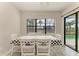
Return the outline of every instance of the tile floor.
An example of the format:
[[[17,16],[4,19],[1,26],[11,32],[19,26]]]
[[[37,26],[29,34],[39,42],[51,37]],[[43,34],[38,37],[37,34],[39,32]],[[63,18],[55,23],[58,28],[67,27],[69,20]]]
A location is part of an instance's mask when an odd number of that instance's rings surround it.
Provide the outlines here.
[[[64,46],[61,48],[56,50],[56,48],[54,52],[53,51],[53,46],[51,49],[52,52],[49,54],[52,56],[79,56],[79,53],[66,46]]]
[[[50,49],[51,53],[50,51],[50,56],[79,56],[79,53],[78,53],[70,48],[66,46],[60,47],[56,47],[58,46],[54,47],[51,47],[51,51]],[[12,55],[16,56],[20,56],[22,54],[18,53],[20,54],[16,53]]]

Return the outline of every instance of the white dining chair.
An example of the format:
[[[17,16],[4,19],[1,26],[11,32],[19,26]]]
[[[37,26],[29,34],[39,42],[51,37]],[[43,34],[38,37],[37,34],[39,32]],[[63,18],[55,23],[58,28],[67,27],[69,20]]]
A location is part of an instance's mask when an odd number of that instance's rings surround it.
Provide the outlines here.
[[[24,56],[34,56],[35,54],[35,40],[31,39],[21,39],[21,55]]]
[[[10,43],[12,47],[11,48],[11,55],[14,56],[20,56],[21,54],[21,45],[20,47],[21,44],[19,40],[12,40],[12,42]]]
[[[21,55],[21,48],[20,44],[21,46],[20,40],[17,39],[18,35],[16,34],[11,34],[11,42],[10,40],[11,48],[11,55],[16,56],[20,55],[19,56]]]
[[[36,43],[37,49],[37,55],[40,56],[45,56],[46,54],[46,56],[50,55],[50,39],[38,39]]]
[[[51,40],[51,47],[52,55],[54,56],[58,56],[63,55],[63,47],[64,49],[62,42],[62,40],[60,40],[56,39],[58,40]]]

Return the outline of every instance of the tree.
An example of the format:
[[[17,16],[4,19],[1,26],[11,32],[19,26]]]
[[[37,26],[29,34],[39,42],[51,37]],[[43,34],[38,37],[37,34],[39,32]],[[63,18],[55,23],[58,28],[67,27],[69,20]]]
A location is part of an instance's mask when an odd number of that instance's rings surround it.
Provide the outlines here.
[[[39,20],[40,27],[43,22],[40,20],[40,22]]]
[[[29,20],[28,23],[29,21],[29,26],[35,25],[33,23],[33,20]]]
[[[71,28],[71,25],[75,24],[75,23],[74,19],[73,21],[69,22],[66,23],[67,29],[70,33]],[[68,29],[69,27],[69,31]]]

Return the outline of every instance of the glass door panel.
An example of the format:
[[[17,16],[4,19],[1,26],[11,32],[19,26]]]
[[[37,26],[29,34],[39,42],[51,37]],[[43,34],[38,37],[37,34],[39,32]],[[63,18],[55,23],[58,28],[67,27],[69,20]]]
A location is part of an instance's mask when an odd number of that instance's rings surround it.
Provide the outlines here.
[[[65,21],[66,19],[65,26],[65,33],[66,45],[70,46],[71,48],[75,49],[75,42],[76,38],[75,38],[76,26],[75,28],[76,24],[75,14],[67,17],[66,17]]]

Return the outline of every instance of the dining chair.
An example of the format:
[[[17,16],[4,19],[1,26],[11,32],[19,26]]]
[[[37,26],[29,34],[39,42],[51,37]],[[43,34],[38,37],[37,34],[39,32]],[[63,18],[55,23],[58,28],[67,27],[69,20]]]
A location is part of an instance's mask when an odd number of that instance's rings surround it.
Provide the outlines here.
[[[12,47],[11,46],[12,51],[11,49],[11,55],[14,56],[20,56],[21,54],[21,48],[20,44],[21,46],[20,40],[11,40],[11,43],[10,43]]]
[[[31,39],[21,39],[21,55],[24,56],[34,56],[35,54],[35,40]]]
[[[43,56],[47,55],[45,56],[50,55],[50,39],[38,39],[36,43],[37,49],[37,54],[38,56],[42,56],[45,55]]]
[[[17,37],[17,34],[11,34],[11,42],[10,40],[11,48],[11,55],[14,56],[20,56],[21,54],[21,47],[20,44],[21,46],[20,40],[17,39],[18,35]]]
[[[63,54],[63,49],[64,47],[62,43],[62,40],[61,40],[55,39],[57,40],[51,40],[51,47],[52,55],[55,56],[62,56]]]

